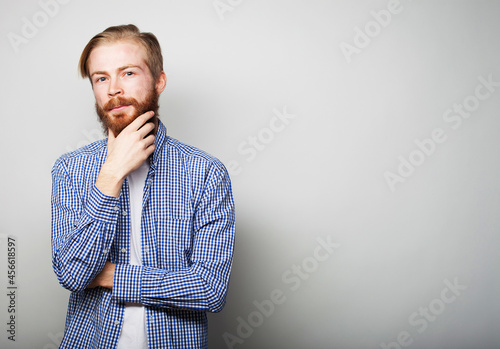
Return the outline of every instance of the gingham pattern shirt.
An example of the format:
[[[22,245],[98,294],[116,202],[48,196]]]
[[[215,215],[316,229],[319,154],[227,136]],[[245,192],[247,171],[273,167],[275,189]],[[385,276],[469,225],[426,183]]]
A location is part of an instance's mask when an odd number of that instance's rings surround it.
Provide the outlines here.
[[[200,150],[182,143],[167,136],[165,126],[160,122],[155,142],[155,150],[150,159],[150,169],[145,182],[141,225],[142,235],[142,266],[129,265],[130,214],[128,184],[125,179],[119,198],[105,196],[95,186],[95,181],[106,156],[107,142],[102,140],[64,155],[57,160],[52,171],[53,184],[52,195],[52,252],[53,268],[61,285],[71,291],[63,339],[60,348],[116,348],[123,320],[124,302],[142,303],[146,306],[147,333],[149,348],[173,348],[184,349],[207,348],[207,311],[214,312],[220,311],[224,305],[231,267],[234,241],[234,207],[229,176],[221,162]],[[101,288],[85,289],[102,269],[106,261],[117,263],[113,289]]]

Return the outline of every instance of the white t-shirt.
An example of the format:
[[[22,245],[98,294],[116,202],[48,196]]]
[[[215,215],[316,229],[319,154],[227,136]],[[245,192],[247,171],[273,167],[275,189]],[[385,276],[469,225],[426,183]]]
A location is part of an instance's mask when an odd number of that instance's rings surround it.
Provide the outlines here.
[[[141,229],[142,206],[143,194],[145,183],[149,169],[149,162],[147,159],[141,166],[127,177],[129,186],[130,198],[130,221],[131,225],[130,248],[130,265],[142,265],[142,252]],[[120,336],[118,342],[117,349],[148,349],[145,313],[145,309],[143,305],[134,303],[126,303],[124,314],[124,320]]]

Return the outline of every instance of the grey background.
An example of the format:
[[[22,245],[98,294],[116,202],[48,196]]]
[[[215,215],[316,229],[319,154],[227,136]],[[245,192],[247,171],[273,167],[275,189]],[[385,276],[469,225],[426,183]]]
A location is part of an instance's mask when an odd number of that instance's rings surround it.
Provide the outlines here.
[[[171,136],[215,154],[227,165],[235,161],[240,169],[231,173],[237,208],[237,245],[227,305],[221,313],[210,315],[210,348],[375,348],[388,347],[489,349],[500,347],[499,256],[499,207],[500,87],[478,103],[460,125],[442,118],[448,109],[465,102],[473,103],[480,76],[500,83],[500,1],[400,1],[399,11],[378,30],[373,14],[387,9],[391,1],[220,0],[231,9],[219,15],[212,0],[178,1],[70,1],[52,2],[51,15],[40,5],[51,1],[0,1],[0,65],[2,69],[0,146],[2,159],[0,209],[0,348],[55,348],[63,331],[68,292],[59,286],[50,266],[50,170],[57,156],[102,137],[89,84],[76,75],[80,52],[91,37],[111,25],[136,23],[141,30],[155,32],[163,47],[168,83],[160,101],[160,114]],[[6,235],[15,235],[18,245],[17,342],[7,341]],[[419,165],[391,189],[384,176],[389,171],[397,176],[402,156],[408,162],[412,153]],[[430,138],[434,129],[441,129],[445,139],[420,159],[415,141]],[[370,42],[346,59],[340,46],[354,44],[358,29],[371,32]],[[283,291],[282,302],[266,315],[259,315],[254,301],[266,303],[274,289]],[[293,114],[280,132],[269,131],[274,109]],[[319,238],[339,245],[321,260],[314,260]],[[239,317],[256,325],[243,339],[238,335]],[[248,137],[259,136],[264,140],[250,161]],[[26,21],[41,24],[29,39],[22,35]],[[224,341],[224,333],[239,337],[241,341],[231,347]],[[464,286],[454,296],[446,280]],[[25,38],[15,46],[10,33]],[[308,272],[293,276],[294,265]],[[431,308],[428,321],[419,311]]]

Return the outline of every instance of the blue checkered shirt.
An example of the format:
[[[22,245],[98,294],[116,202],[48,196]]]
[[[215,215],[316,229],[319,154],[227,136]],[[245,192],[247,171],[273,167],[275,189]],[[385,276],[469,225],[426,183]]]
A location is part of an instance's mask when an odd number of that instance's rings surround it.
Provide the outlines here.
[[[95,181],[106,156],[107,142],[102,140],[64,155],[57,160],[52,171],[53,184],[52,195],[52,252],[53,268],[61,285],[71,291],[63,339],[60,348],[116,348],[123,320],[125,302],[142,303],[146,308],[147,335],[149,348],[175,348],[184,349],[207,348],[207,311],[218,312],[224,306],[231,268],[234,240],[234,206],[228,173],[220,161],[202,151],[167,136],[165,126],[160,122],[144,190],[141,227],[142,235],[142,266],[129,265],[130,239],[130,215],[128,181],[124,181],[119,198],[105,196],[95,186]],[[116,264],[113,289],[101,288],[85,289],[102,269],[107,260]]]

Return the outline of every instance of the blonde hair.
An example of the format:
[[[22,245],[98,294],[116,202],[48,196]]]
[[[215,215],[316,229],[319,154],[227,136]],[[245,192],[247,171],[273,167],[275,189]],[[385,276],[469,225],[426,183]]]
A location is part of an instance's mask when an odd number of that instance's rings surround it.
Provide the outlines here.
[[[132,24],[127,25],[113,26],[94,36],[88,43],[81,54],[79,62],[79,69],[80,75],[84,78],[90,78],[90,74],[88,68],[88,60],[93,49],[100,45],[114,43],[120,41],[132,40],[143,46],[146,52],[146,63],[155,81],[157,81],[163,70],[163,59],[159,42],[154,34],[147,32],[140,32],[138,28]]]

